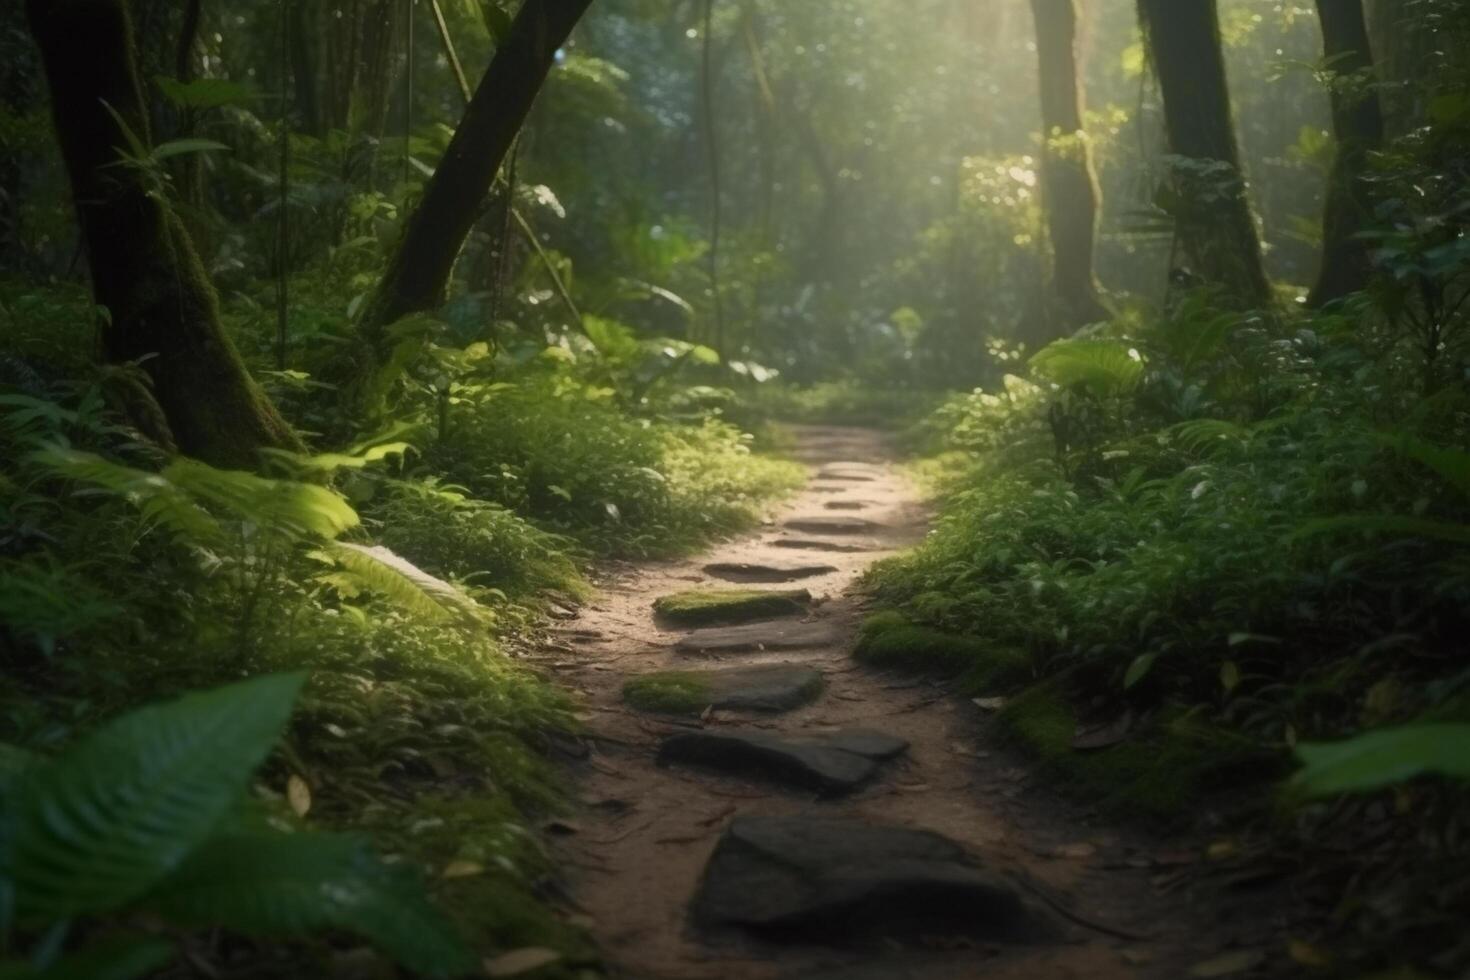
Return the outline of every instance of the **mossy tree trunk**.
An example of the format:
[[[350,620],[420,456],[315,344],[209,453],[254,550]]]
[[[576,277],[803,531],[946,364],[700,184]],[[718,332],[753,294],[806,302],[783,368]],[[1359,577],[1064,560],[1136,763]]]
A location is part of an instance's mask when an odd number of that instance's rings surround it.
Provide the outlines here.
[[[220,466],[254,467],[261,448],[299,446],[295,436],[251,378],[220,323],[216,297],[182,224],[164,203],[151,194],[137,170],[127,167],[119,149],[129,142],[109,108],[145,143],[149,129],[134,53],[131,26],[124,0],[27,0],[27,12],[50,88],[54,120],[87,253],[95,298],[108,317],[101,331],[103,357],[110,363],[141,362],[179,450]]]
[[[1075,0],[1031,0],[1036,31],[1043,130],[1042,172],[1043,202],[1052,249],[1051,291],[1057,303],[1053,332],[1061,335],[1107,316],[1099,301],[1094,265],[1097,217],[1100,194],[1082,118],[1083,103],[1076,58],[1077,13]]]
[[[384,275],[362,315],[360,326],[368,362],[357,381],[370,383],[389,358],[392,346],[387,327],[409,314],[431,310],[443,302],[455,261],[503,162],[527,116],[560,49],[592,0],[525,0],[470,101],[464,115],[406,227]]]
[[[1383,144],[1384,120],[1373,76],[1373,62],[1362,0],[1316,0],[1324,42],[1324,52],[1336,77],[1330,92],[1337,148],[1327,187],[1323,226],[1323,249],[1319,273],[1308,303],[1318,307],[1364,287],[1371,269],[1369,246],[1357,237],[1364,228],[1372,206],[1365,178],[1370,154]]]
[[[1168,205],[1175,219],[1178,238],[1191,272],[1205,281],[1223,286],[1248,303],[1265,305],[1270,295],[1259,236],[1250,206],[1233,122],[1215,0],[1138,0],[1140,19],[1163,97],[1169,149],[1174,159]]]

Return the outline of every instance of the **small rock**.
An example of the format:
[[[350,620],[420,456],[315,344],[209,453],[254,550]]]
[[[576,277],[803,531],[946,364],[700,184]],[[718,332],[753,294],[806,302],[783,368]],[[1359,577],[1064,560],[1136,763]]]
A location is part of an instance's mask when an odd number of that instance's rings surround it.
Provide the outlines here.
[[[770,542],[771,546],[784,549],[825,551],[836,553],[859,553],[877,550],[877,546],[870,543],[863,544],[821,540],[794,538],[784,538]]]
[[[704,566],[704,572],[710,576],[734,582],[749,583],[781,583],[830,574],[839,571],[835,566],[820,564],[768,564],[746,563],[714,563]]]
[[[690,654],[793,650],[832,646],[841,642],[841,636],[829,622],[819,620],[810,622],[776,621],[729,627],[718,627],[696,630],[679,639],[673,648],[678,652]]]

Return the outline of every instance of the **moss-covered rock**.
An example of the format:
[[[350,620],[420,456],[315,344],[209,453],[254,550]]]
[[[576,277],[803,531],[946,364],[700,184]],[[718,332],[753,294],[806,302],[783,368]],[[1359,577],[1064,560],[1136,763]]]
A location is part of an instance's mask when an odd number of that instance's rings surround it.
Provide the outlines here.
[[[639,710],[657,713],[683,715],[697,715],[711,704],[711,690],[708,681],[695,672],[661,672],[631,679],[624,686],[623,697],[628,704]]]
[[[804,612],[813,600],[808,590],[708,589],[695,589],[664,596],[654,602],[655,613],[668,624],[694,626],[746,623]]]
[[[965,689],[980,692],[1026,679],[1030,663],[1025,653],[971,638],[912,623],[897,611],[884,611],[868,618],[861,628],[854,656],[861,662],[878,667],[965,676],[963,682]]]
[[[791,710],[813,701],[823,689],[823,675],[809,667],[793,664],[770,664],[751,667],[705,671],[660,672],[631,679],[624,687],[624,699],[639,710],[665,714],[696,715],[708,707],[733,710],[776,712]]]

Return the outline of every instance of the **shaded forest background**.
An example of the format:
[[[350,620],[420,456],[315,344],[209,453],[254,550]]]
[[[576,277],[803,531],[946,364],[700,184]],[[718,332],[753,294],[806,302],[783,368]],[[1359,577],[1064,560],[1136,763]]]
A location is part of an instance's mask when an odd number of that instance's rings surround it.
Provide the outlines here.
[[[0,12],[0,879],[0,946],[8,976],[136,976],[201,961],[224,973],[315,976],[333,956],[382,954],[423,975],[458,975],[482,954],[551,949],[547,976],[602,976],[582,923],[555,902],[556,874],[536,829],[567,804],[556,766],[575,750],[576,704],[533,660],[547,623],[572,616],[600,562],[679,555],[746,528],[800,481],[777,420],[875,424],[899,430],[941,515],[925,545],[869,575],[878,604],[858,656],[887,668],[924,672],[997,706],[996,731],[1109,816],[1208,839],[1205,879],[1286,884],[1280,941],[1246,969],[1359,976],[1455,976],[1469,964],[1470,858],[1466,850],[1470,468],[1465,319],[1470,290],[1470,7],[1462,0],[1126,2],[487,0],[31,1]]]

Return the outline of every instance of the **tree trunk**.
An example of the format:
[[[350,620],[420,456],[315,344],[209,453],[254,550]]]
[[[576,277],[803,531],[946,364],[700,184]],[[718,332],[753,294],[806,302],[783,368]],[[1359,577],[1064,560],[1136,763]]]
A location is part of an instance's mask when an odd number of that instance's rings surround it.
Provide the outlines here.
[[[406,315],[435,308],[443,301],[456,257],[476,219],[478,212],[560,49],[592,0],[526,0],[497,50],[435,172],[425,186],[421,202],[408,221],[402,237],[371,302],[366,306],[360,325],[375,370],[387,360],[387,327]]]
[[[1363,229],[1371,207],[1369,189],[1363,179],[1369,163],[1369,154],[1383,145],[1384,121],[1378,96],[1370,77],[1373,63],[1362,0],[1316,0],[1326,53],[1336,77],[1330,93],[1337,146],[1326,194],[1321,267],[1308,303],[1316,308],[1364,287],[1371,269],[1368,244],[1356,237]]]
[[[1042,168],[1044,207],[1053,251],[1052,292],[1060,307],[1057,334],[1068,333],[1088,323],[1107,318],[1099,301],[1094,262],[1097,216],[1100,194],[1082,119],[1082,95],[1078,77],[1075,51],[1077,18],[1075,0],[1031,0],[1036,27],[1043,133]]]
[[[1181,247],[1194,275],[1227,288],[1250,303],[1265,304],[1271,293],[1264,267],[1260,241],[1250,206],[1234,129],[1219,30],[1216,0],[1138,0],[1140,18],[1163,98],[1169,149],[1176,158],[1169,201]]]
[[[1422,80],[1428,53],[1430,32],[1423,26],[1424,15],[1410,0],[1367,0],[1370,44],[1385,91],[1381,102],[1387,136],[1397,138],[1419,125],[1424,114]]]
[[[253,468],[263,447],[299,447],[296,437],[252,380],[219,321],[216,297],[180,221],[123,162],[118,148],[129,144],[108,106],[122,118],[135,135],[146,143],[149,131],[124,0],[27,0],[27,12],[50,87],[54,120],[87,253],[96,302],[109,312],[101,333],[103,355],[109,363],[140,362],[152,381],[153,393],[180,451],[216,465]]]
[[[362,14],[360,51],[361,63],[358,89],[354,92],[351,124],[356,131],[372,138],[380,138],[386,133],[387,117],[394,80],[396,26],[398,22],[397,0],[370,0]]]
[[[318,32],[320,18],[312,3],[296,0],[289,8],[289,39],[290,69],[294,85],[293,106],[297,131],[316,137],[324,135],[320,100],[318,68],[321,42]]]

